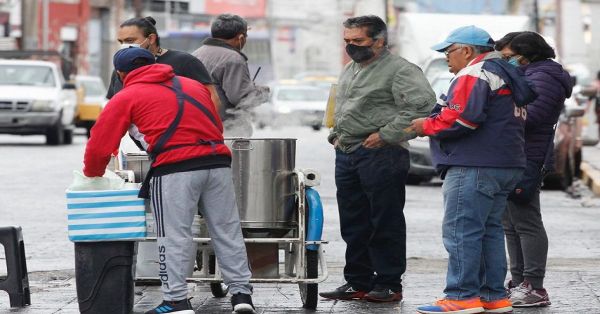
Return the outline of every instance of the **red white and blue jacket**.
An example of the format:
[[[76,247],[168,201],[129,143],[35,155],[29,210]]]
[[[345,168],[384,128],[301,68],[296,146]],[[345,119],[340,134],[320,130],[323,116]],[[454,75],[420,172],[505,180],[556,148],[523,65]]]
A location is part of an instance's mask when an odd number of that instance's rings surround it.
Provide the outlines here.
[[[439,172],[444,174],[446,169],[451,166],[500,167],[525,167],[526,163],[524,148],[524,127],[527,114],[525,106],[537,96],[524,77],[522,72],[499,58],[499,53],[493,52],[480,55],[469,63],[467,67],[461,70],[451,82],[447,96],[442,95],[432,112],[423,125],[424,133],[429,136],[433,162]]]

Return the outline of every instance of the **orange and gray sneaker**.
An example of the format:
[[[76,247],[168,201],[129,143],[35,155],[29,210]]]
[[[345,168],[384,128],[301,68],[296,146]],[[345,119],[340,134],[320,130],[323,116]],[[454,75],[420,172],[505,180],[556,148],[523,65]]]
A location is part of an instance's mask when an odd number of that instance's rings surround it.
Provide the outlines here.
[[[502,299],[490,301],[486,301],[482,299],[481,302],[485,311],[485,313],[513,313],[513,310],[512,303],[508,298],[504,298]]]
[[[461,300],[442,299],[437,301],[432,305],[418,307],[417,310],[420,313],[430,314],[441,313],[462,313],[466,314],[473,313],[484,313],[485,310],[481,301],[479,297],[469,299]]]

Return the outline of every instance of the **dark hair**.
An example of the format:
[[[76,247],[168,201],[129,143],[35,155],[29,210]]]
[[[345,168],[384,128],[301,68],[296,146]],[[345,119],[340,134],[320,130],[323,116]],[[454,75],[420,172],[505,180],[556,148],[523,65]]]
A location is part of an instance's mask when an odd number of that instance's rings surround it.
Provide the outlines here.
[[[518,35],[522,33],[523,32],[510,32],[500,39],[495,42],[495,50],[500,51],[510,44],[511,41]]]
[[[365,16],[361,16],[349,18],[342,24],[346,28],[350,28],[367,27],[367,36],[375,40],[380,38],[384,38],[384,45],[388,45],[388,38],[387,27],[385,23],[382,19],[377,16],[373,15],[369,15]]]
[[[237,15],[227,14],[221,14],[216,17],[211,26],[211,35],[213,38],[224,39],[231,39],[241,34],[247,35],[248,26],[247,23],[244,19]]]
[[[152,34],[156,34],[156,42],[157,46],[160,46],[160,39],[157,31],[155,26],[156,24],[156,20],[150,16],[145,17],[138,17],[129,19],[123,22],[120,26],[121,28],[127,26],[135,26],[139,28],[142,32],[145,37],[150,37],[148,36]]]
[[[531,62],[534,62],[548,59],[556,57],[554,50],[544,39],[542,36],[537,33],[529,31],[525,31],[523,32],[517,32],[509,33],[503,37],[503,38],[496,42],[496,50],[501,50],[507,46],[514,52],[519,55],[521,55]]]

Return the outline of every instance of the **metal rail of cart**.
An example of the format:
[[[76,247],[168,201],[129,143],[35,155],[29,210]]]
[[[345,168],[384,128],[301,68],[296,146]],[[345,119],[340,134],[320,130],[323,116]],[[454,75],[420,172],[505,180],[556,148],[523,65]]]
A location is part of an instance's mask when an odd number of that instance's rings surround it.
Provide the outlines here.
[[[301,300],[304,308],[315,309],[318,301],[318,283],[324,281],[328,275],[327,265],[323,247],[327,242],[321,239],[323,224],[323,209],[318,192],[306,183],[315,174],[294,168],[294,171],[279,171],[271,184],[277,189],[283,180],[293,182],[286,195],[287,216],[293,215],[285,224],[285,229],[256,228],[257,222],[245,221],[246,216],[241,212],[242,229],[252,271],[251,283],[287,283],[298,284]],[[192,239],[197,245],[197,257],[194,271],[186,278],[190,282],[208,282],[214,297],[225,297],[229,288],[224,284],[206,228],[201,226],[202,231]],[[241,146],[236,149],[235,140],[231,145],[234,151],[233,172],[239,176],[243,175],[237,165],[245,165],[249,162],[236,162],[237,155],[260,152],[260,142],[254,142],[248,146]],[[130,168],[136,172],[136,178],[146,172],[143,168],[149,165],[145,157],[138,155],[137,160],[144,163],[129,162]],[[135,279],[137,284],[158,281],[158,271],[141,274],[136,273]],[[140,242],[155,242],[157,237],[149,236]],[[147,213],[147,222],[153,217]],[[273,195],[274,199],[282,195]],[[244,143],[248,140],[237,140]],[[238,196],[238,204],[242,202]],[[245,191],[235,191],[239,194]],[[294,202],[288,207],[290,201]]]

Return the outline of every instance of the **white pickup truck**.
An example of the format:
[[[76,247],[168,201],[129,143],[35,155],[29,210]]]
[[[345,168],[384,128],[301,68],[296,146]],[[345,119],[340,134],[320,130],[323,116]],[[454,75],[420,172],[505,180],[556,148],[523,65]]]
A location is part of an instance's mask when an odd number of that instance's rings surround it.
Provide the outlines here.
[[[73,135],[75,110],[77,101],[76,86],[70,83],[66,83],[59,67],[52,62],[28,60],[0,60],[0,134],[11,134],[24,135],[41,134],[46,136],[46,145],[72,144]]]

